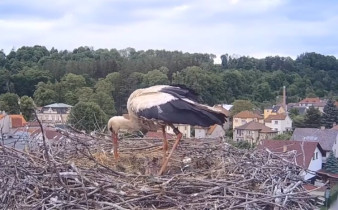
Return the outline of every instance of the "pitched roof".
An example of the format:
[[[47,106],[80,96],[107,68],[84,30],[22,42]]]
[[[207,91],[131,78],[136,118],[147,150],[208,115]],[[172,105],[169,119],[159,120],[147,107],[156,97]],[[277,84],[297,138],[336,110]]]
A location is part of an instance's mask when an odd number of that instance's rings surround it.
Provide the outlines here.
[[[207,136],[208,135],[212,134],[215,129],[217,126],[217,124],[213,124],[215,125],[210,126],[207,132]]]
[[[272,112],[277,113],[275,112],[279,112],[277,111],[282,107],[279,105],[274,105],[272,108]]]
[[[278,131],[275,131],[261,123],[256,122],[252,121],[250,122],[245,124],[241,126],[235,128],[235,129],[240,130],[257,130],[263,133],[275,133]]]
[[[265,122],[271,122],[273,120],[285,120],[287,116],[286,114],[282,113],[283,114],[269,115],[265,120]]]
[[[332,150],[333,145],[336,139],[338,134],[338,130],[328,129],[305,128],[296,128],[292,135],[291,140],[299,141],[318,142],[319,142],[321,146],[325,151],[329,151]]]
[[[243,111],[238,113],[233,117],[236,118],[252,118],[263,119],[263,117],[262,116],[251,111]]]
[[[12,128],[16,128],[25,126],[27,123],[23,116],[21,115],[9,115],[11,119],[12,124]]]
[[[67,104],[61,103],[53,103],[55,104],[50,104],[43,107],[54,108],[70,108],[74,106],[72,106]]]
[[[213,107],[219,110],[228,117],[230,116],[230,112],[221,105],[216,105]]]
[[[46,128],[43,128],[47,139],[50,140],[57,141],[62,139],[66,137],[62,135],[62,134],[58,132],[54,129],[45,127]],[[38,128],[36,129],[32,132],[31,137],[36,138],[40,133],[41,135],[41,128]]]
[[[262,144],[258,146],[259,149],[268,148],[270,151],[275,152],[283,152],[296,151],[296,164],[303,167],[304,168],[308,168],[309,165],[313,156],[315,149],[318,147],[323,154],[323,150],[318,142],[308,142],[280,140],[262,140]]]
[[[317,97],[318,98],[306,98],[300,101],[299,103],[318,103],[322,101]]]

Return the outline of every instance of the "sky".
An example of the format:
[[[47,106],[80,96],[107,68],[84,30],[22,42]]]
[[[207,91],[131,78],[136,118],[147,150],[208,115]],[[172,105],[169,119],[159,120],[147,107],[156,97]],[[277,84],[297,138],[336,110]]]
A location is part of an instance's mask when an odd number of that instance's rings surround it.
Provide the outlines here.
[[[338,1],[330,0],[199,0],[57,0],[0,0],[0,48],[7,54],[13,49],[17,49],[23,46],[43,45],[49,49],[53,47],[59,50],[72,50],[81,46],[92,47],[96,50],[102,48],[113,49],[124,49],[130,47],[140,50],[156,49],[175,50],[192,53],[207,53],[219,56],[225,54],[260,58],[268,56],[288,56],[295,58],[299,55],[306,52],[314,52],[326,55],[335,55],[338,59]]]

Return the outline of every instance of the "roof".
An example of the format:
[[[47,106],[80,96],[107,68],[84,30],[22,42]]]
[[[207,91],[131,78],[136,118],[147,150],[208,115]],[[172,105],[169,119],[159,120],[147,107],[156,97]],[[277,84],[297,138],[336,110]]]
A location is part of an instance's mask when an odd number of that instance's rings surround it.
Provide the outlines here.
[[[12,127],[12,128],[16,128],[25,126],[27,123],[23,116],[21,115],[9,115],[11,119]]]
[[[53,108],[70,108],[74,106],[72,106],[67,104],[61,103],[56,103],[52,104],[44,106],[44,107]]]
[[[148,131],[144,137],[145,138],[156,138],[163,139],[163,133],[161,132],[157,132],[149,131],[149,133]],[[167,139],[171,139],[174,138],[174,135],[166,133],[166,137]]]
[[[230,112],[221,105],[216,105],[213,107],[219,110],[228,117],[230,116]]]
[[[261,123],[256,122],[252,121],[250,122],[245,124],[234,129],[241,130],[257,130],[261,132],[262,133],[275,133],[279,131],[275,131]]]
[[[285,120],[287,116],[288,115],[281,113],[283,114],[269,115],[265,120],[265,122],[271,122],[273,120]]]
[[[318,103],[322,101],[317,97],[318,98],[306,98],[300,101],[299,103]]]
[[[328,129],[307,128],[306,128],[296,128],[292,135],[291,140],[300,141],[319,142],[321,146],[325,151],[329,151],[332,150],[333,145],[336,139],[338,134],[338,130]]]
[[[64,136],[60,133],[53,129],[45,127],[46,128],[43,128],[44,131],[47,139],[50,140],[55,140],[57,141],[63,138]],[[41,135],[41,128],[40,128],[36,129],[36,130],[32,132],[31,136],[34,138],[38,136],[40,133]]]
[[[215,125],[210,126],[207,132],[207,136],[208,135],[212,134],[215,129],[217,126],[217,124],[213,124]]]
[[[279,112],[277,111],[282,107],[279,105],[274,105],[272,108],[272,112],[277,113],[275,112]]]
[[[280,140],[262,140],[262,144],[258,146],[259,149],[268,148],[270,151],[275,152],[285,152],[296,151],[296,164],[306,169],[307,169],[313,157],[315,149],[318,147],[318,148],[322,153],[323,155],[323,150],[318,142],[308,142]]]
[[[238,113],[233,117],[236,118],[252,118],[263,119],[263,116],[262,116],[251,111],[243,111]]]

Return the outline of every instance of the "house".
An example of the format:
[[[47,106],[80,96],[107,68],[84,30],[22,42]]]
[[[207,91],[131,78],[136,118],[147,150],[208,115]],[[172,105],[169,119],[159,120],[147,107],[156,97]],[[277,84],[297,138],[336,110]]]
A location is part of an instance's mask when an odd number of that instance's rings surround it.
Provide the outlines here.
[[[271,128],[276,131],[278,131],[278,134],[282,134],[288,131],[291,131],[292,129],[292,120],[287,114],[283,113],[279,114],[275,114],[277,115],[272,114],[267,117],[264,121],[266,126]]]
[[[297,109],[299,114],[301,115],[305,115],[307,111],[309,108],[305,106],[299,106],[299,104],[297,103],[289,103],[287,106],[287,110],[289,113],[291,109]]]
[[[265,123],[264,122],[263,116],[260,115],[251,111],[242,111],[233,116],[233,129],[235,129],[235,128],[243,125],[252,121],[261,123]]]
[[[295,163],[296,165],[300,166],[305,170],[300,173],[304,180],[311,180],[311,182],[315,182],[316,173],[312,173],[322,169],[323,155],[323,150],[321,146],[318,142],[307,142],[295,141],[289,140],[291,141],[273,140],[263,140],[261,145],[258,146],[259,149],[263,149],[266,148],[273,152],[280,153],[295,152],[295,159],[291,159],[288,161]]]
[[[46,143],[47,143],[55,148],[56,147],[62,147],[65,143],[69,141],[69,139],[65,136],[59,132],[54,128],[48,127],[43,127],[43,129],[45,136]],[[31,143],[36,143],[36,144],[41,146],[43,143],[43,133],[40,128],[36,129],[30,134],[30,139]]]
[[[321,99],[317,97],[318,98],[306,98],[300,101],[298,104],[300,107],[306,107],[308,108],[312,106],[318,109],[319,109],[319,111],[323,112],[324,106],[325,106],[327,101],[325,100],[321,100]]]
[[[268,116],[273,115],[282,114],[286,113],[285,108],[284,110],[283,106],[279,105],[274,105],[270,108],[268,108],[264,109],[264,118],[265,120]]]
[[[271,139],[275,136],[277,135],[277,131],[275,131],[261,123],[253,121],[250,121],[250,122],[243,125],[235,128],[233,132],[233,137],[234,141],[247,141],[252,144],[256,144],[265,139]]]
[[[0,115],[0,134],[5,134],[9,133],[11,125],[10,127],[10,119],[9,115],[8,115],[4,112],[3,111]]]
[[[39,120],[43,123],[55,125],[56,124],[64,124],[67,122],[68,118],[68,116],[72,107],[73,106],[62,103],[56,103],[48,105],[47,105],[41,108],[41,109],[37,115],[38,115]]]
[[[205,127],[195,126],[195,138],[214,138],[223,137],[225,135],[225,131],[223,127],[219,125],[216,124],[209,127]]]
[[[323,158],[323,162],[325,163],[326,162],[326,158],[330,151],[334,152],[335,157],[338,157],[338,130],[330,129],[326,129],[306,128],[296,128],[292,135],[291,140],[297,141],[318,142],[319,142],[324,151]]]
[[[0,115],[0,133],[2,134],[6,134],[6,135],[11,133],[17,128],[24,127],[27,123],[23,116],[18,114],[19,115],[8,115],[4,112],[3,111]]]
[[[174,124],[174,126],[178,128],[178,129],[182,134],[183,138],[191,138],[191,127],[190,125],[182,124]],[[174,131],[173,130],[170,126],[166,126],[166,131],[167,133],[175,135]]]
[[[230,112],[227,108],[232,107],[232,104],[231,107],[228,105],[229,106],[221,105],[216,105],[213,107],[219,110],[224,114],[227,116],[227,120],[225,121],[223,125],[223,129],[228,130],[230,127],[230,119],[229,121]]]
[[[163,135],[162,131],[148,131],[143,138],[156,139],[163,139]],[[175,135],[170,134],[166,133],[166,138],[169,139],[174,139]]]

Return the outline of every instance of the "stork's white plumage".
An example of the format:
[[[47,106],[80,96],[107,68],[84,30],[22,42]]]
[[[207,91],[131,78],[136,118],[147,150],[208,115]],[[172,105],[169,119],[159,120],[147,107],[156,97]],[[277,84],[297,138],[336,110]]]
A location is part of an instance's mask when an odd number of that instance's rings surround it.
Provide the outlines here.
[[[171,156],[182,137],[180,131],[172,124],[183,124],[196,125],[206,127],[216,124],[223,125],[226,120],[226,116],[218,109],[197,103],[197,96],[195,92],[182,86],[157,85],[147,88],[135,90],[129,97],[127,104],[129,119],[121,116],[112,117],[108,122],[108,127],[112,134],[114,145],[114,152],[115,158],[118,158],[118,153],[117,149],[118,145],[118,133],[119,129],[138,130],[143,130],[143,129],[156,131],[160,128],[162,128],[163,136],[163,141],[164,161],[161,169],[159,175],[163,173]],[[171,126],[177,136],[177,138],[167,158],[166,156],[165,158],[168,147],[168,143],[166,138],[165,129],[166,125]]]

